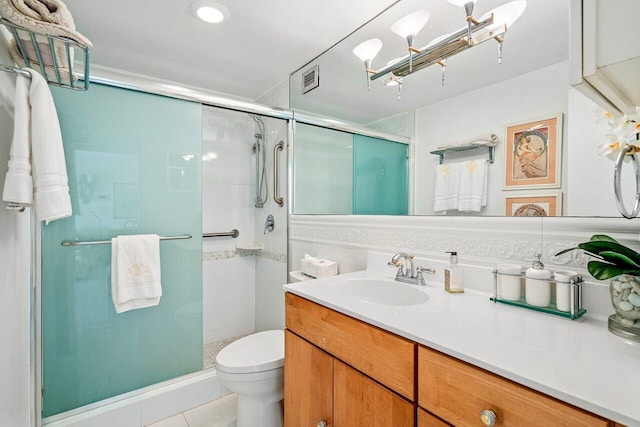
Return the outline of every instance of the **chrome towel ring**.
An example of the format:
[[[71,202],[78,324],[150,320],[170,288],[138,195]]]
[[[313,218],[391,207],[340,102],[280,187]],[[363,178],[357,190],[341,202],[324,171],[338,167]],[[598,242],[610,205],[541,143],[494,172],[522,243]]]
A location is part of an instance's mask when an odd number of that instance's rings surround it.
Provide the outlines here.
[[[617,206],[621,214],[626,218],[630,219],[636,217],[640,211],[640,161],[636,155],[636,154],[640,152],[640,147],[632,145],[628,145],[623,148],[618,156],[615,167],[614,176],[614,188]],[[636,193],[633,211],[629,214],[622,199],[621,188],[621,170],[625,156],[631,156],[635,172],[636,182]]]

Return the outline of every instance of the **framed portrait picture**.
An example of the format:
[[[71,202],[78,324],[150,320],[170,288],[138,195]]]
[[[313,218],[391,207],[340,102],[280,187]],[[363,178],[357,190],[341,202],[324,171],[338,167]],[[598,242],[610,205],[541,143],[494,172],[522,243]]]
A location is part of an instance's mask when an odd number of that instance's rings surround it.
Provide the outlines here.
[[[541,217],[548,216],[562,216],[562,192],[558,190],[552,191],[533,191],[518,193],[507,193],[505,196],[505,216],[511,216]]]
[[[506,126],[505,151],[505,181],[504,186],[505,190],[543,188],[560,188],[561,183],[562,113],[553,117]]]

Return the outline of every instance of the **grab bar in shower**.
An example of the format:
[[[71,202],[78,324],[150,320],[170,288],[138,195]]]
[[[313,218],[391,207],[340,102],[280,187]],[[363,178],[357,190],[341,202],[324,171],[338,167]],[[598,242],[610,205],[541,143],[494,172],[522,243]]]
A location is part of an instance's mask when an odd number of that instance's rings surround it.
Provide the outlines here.
[[[273,154],[274,158],[274,189],[273,194],[274,200],[281,208],[284,204],[284,198],[279,196],[279,162],[278,151],[282,151],[284,148],[284,142],[280,141],[279,143],[274,146]]]
[[[61,242],[61,246],[77,246],[94,245],[111,244],[111,240],[97,241],[70,241],[66,240]],[[159,239],[162,240],[176,240],[191,239],[193,235],[187,234],[186,235],[170,236],[160,236]]]
[[[228,232],[209,233],[205,233],[201,236],[204,238],[217,237],[228,237],[237,238],[239,235],[239,231],[236,229],[234,229]]]

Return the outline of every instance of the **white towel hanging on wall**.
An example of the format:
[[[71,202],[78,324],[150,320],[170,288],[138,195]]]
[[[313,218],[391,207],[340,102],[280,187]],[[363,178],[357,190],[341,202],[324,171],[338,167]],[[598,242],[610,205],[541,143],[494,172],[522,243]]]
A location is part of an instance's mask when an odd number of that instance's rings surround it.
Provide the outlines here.
[[[3,199],[13,205],[34,206],[36,219],[47,222],[71,216],[72,211],[62,139],[57,113],[49,88],[44,78],[32,69],[25,68],[31,75],[30,79],[22,75],[17,75],[14,108],[14,126],[13,139],[10,151],[9,167],[6,176],[3,194]]]

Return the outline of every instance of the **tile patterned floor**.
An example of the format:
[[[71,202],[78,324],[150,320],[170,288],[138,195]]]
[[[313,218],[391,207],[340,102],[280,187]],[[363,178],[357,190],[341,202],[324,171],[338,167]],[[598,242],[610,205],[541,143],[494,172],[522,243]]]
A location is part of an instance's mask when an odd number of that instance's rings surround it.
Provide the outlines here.
[[[247,335],[242,335],[230,338],[229,338],[214,342],[205,344],[203,348],[203,369],[207,369],[215,366],[215,360],[217,355],[223,348],[242,337]]]
[[[185,412],[160,421],[146,427],[236,427],[237,399],[237,394],[231,394],[219,399],[205,404]]]

